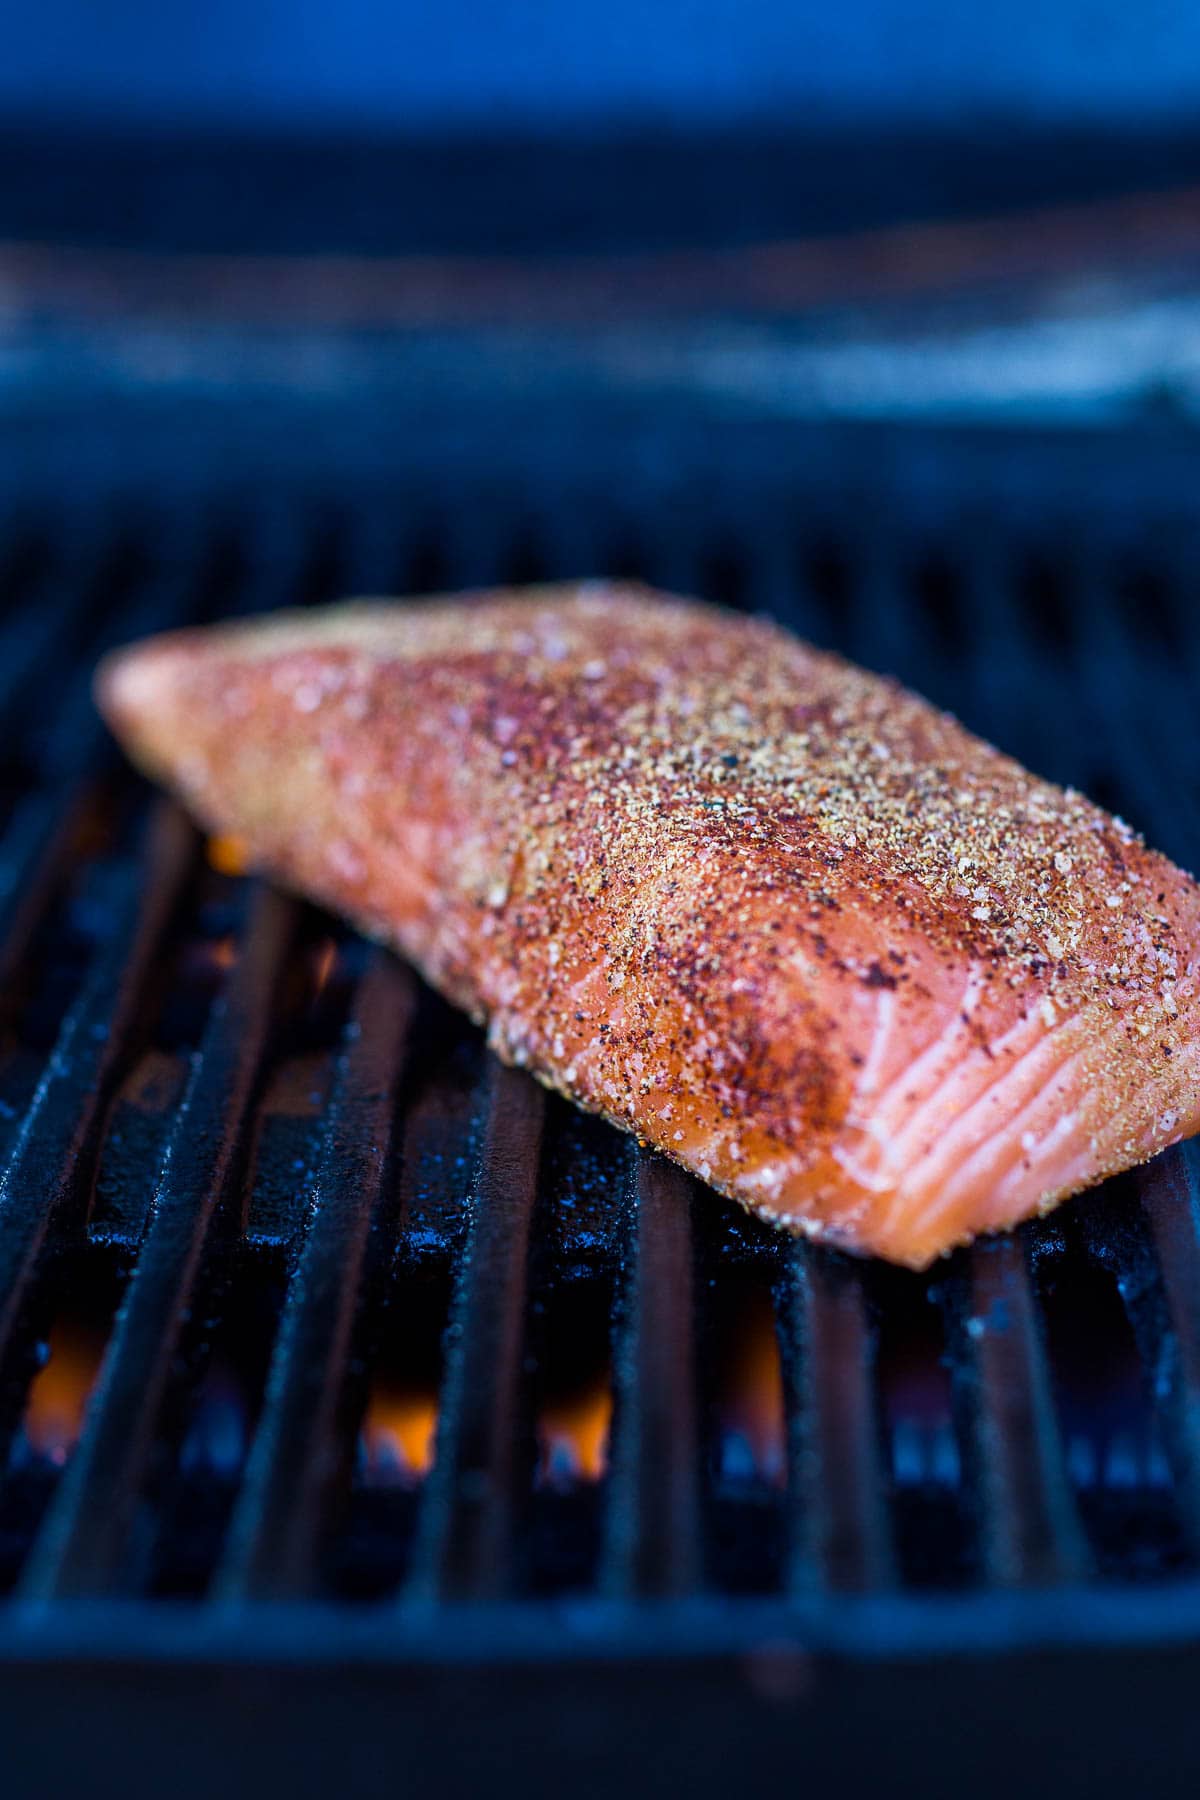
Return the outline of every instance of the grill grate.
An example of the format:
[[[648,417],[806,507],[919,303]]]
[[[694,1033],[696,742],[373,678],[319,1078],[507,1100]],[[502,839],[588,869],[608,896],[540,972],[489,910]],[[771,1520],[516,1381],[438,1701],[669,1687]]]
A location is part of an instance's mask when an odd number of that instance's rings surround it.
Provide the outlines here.
[[[625,570],[780,614],[806,632],[913,680],[1035,765],[1098,791],[1184,861],[1200,862],[1192,705],[1198,657],[1188,612],[1196,563],[1185,535],[1128,551],[1088,549],[1071,522],[1015,524],[1000,511],[918,535],[858,521],[812,497],[654,515],[464,501],[458,514],[415,493],[381,507],[278,505],[241,521],[199,504],[163,519],[16,520],[4,560],[0,878],[0,1505],[0,1654],[19,1660],[97,1607],[117,1607],[131,1638],[279,1652],[274,1601],[300,1608],[311,1654],[487,1653],[489,1616],[506,1618],[505,1652],[704,1651],[789,1637],[846,1648],[958,1646],[1200,1629],[1200,1242],[1195,1153],[1185,1148],[1064,1213],[914,1278],[779,1241],[611,1132],[488,1061],[479,1038],[394,962],[303,905],[209,866],[191,826],[122,768],[90,712],[86,676],[102,646],[154,625],[336,592]]]

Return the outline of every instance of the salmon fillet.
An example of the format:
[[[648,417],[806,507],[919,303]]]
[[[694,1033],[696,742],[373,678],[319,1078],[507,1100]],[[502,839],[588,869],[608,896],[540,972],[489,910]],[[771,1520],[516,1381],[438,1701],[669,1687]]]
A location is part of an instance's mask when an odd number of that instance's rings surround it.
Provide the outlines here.
[[[99,705],[137,763],[176,789],[209,829],[245,840],[255,864],[402,950],[434,985],[486,1026],[496,1053],[672,1157],[773,1225],[918,1268],[980,1232],[1006,1227],[1152,1154],[1200,1126],[1200,893],[1194,881],[1085,797],[1038,779],[907,690],[805,645],[777,627],[624,585],[585,585],[403,604],[359,603],[162,636],[115,654],[98,672]]]

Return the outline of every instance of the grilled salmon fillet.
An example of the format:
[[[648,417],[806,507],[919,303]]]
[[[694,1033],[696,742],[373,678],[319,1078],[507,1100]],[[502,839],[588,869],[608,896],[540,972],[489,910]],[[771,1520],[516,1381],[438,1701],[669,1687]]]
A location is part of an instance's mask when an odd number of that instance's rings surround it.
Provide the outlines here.
[[[439,990],[484,1023],[497,1054],[646,1141],[776,1226],[918,1268],[977,1233],[1007,1226],[1155,1153],[1200,1125],[1200,893],[1194,881],[1082,795],[1041,781],[904,688],[808,647],[777,627],[632,587],[595,584],[407,603],[358,603],[161,636],[115,654],[98,672],[99,704],[136,763],[177,790],[209,829],[245,840],[254,863],[400,949]]]

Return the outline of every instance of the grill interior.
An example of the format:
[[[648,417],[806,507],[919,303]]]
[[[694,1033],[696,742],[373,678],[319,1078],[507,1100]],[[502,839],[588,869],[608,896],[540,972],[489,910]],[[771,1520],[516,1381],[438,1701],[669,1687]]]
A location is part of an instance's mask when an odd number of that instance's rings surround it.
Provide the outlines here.
[[[595,1609],[596,1631],[678,1618],[684,1646],[761,1638],[773,1619],[870,1638],[885,1617],[936,1619],[948,1639],[970,1640],[998,1603],[1086,1637],[1088,1612],[1061,1613],[1061,1598],[1130,1594],[1159,1621],[1192,1619],[1200,1535],[1200,1247],[1193,1152],[1184,1148],[1005,1241],[982,1244],[919,1278],[780,1240],[625,1139],[490,1061],[479,1036],[395,962],[312,909],[244,877],[123,767],[89,708],[89,669],[104,646],[160,624],[360,592],[626,573],[777,615],[806,634],[909,679],[1038,768],[1084,787],[1195,868],[1200,769],[1195,730],[1197,542],[1177,523],[1106,537],[1085,522],[983,511],[916,531],[777,492],[753,506],[635,511],[465,492],[438,510],[417,492],[352,500],[298,496],[257,512],[211,504],[11,507],[0,548],[0,1342],[0,1641],[9,1651],[70,1602],[119,1602],[130,1619],[253,1620],[260,1602],[287,1600],[370,1618],[382,1637],[502,1605],[569,1646],[564,1619]]]

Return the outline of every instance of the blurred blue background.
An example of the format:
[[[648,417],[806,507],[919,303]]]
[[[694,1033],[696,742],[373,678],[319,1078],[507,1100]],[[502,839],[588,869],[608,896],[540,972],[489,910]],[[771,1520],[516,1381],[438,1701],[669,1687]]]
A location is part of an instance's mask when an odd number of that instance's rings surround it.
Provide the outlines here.
[[[777,419],[1200,419],[1200,5],[1188,0],[1017,0],[981,8],[950,0],[484,0],[39,0],[9,9],[0,46],[0,394],[42,421],[54,459],[65,434],[57,407],[67,391],[105,454],[112,397],[142,411],[177,396],[192,432],[201,412],[242,443],[248,393],[269,390],[283,410],[329,406],[320,430],[362,437],[365,400],[430,434],[457,431],[471,408],[503,439],[512,415],[529,420],[533,393],[568,416],[578,401],[648,410],[671,401]],[[188,256],[292,258],[285,267],[189,264]],[[288,425],[257,460],[287,460],[297,436]],[[103,259],[129,249],[166,259],[151,268]]]
[[[1200,8],[1191,0],[1022,0],[980,7],[953,0],[845,0],[805,6],[770,0],[436,0],[435,4],[393,4],[386,0],[89,0],[40,0],[6,9],[0,72],[0,118],[255,126],[348,124],[380,129],[530,125],[600,127],[613,122],[782,121],[855,117],[949,119],[987,110],[1026,121],[1186,120],[1200,100]]]

